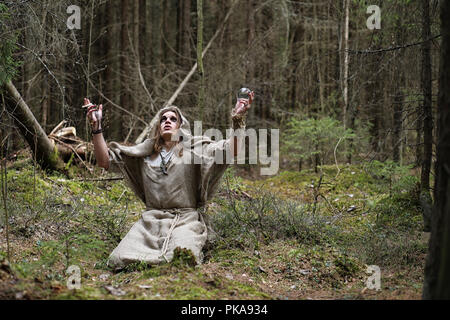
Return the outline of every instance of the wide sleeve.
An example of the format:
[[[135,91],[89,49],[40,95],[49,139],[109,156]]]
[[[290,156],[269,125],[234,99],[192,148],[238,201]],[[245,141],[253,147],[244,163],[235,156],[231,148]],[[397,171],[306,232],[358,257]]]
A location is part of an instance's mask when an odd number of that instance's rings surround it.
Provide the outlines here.
[[[124,163],[121,156],[120,151],[121,150],[108,148],[109,160],[109,165],[107,171],[113,173],[123,173],[123,169]]]
[[[130,187],[141,200],[146,204],[145,194],[143,186],[144,181],[143,180],[142,168],[143,164],[143,157],[137,156],[132,156],[128,155],[124,152],[123,147],[116,143],[111,143],[108,149],[109,157],[109,166],[107,171],[110,172],[121,173],[124,177],[125,180]]]
[[[219,185],[220,179],[231,162],[227,157],[230,157],[230,140],[210,141],[205,142],[202,142],[202,160],[200,166],[200,199],[203,204],[213,196]]]
[[[200,195],[201,200],[203,203],[212,198],[219,185],[220,179],[222,177],[228,166],[234,162],[234,157],[231,150],[232,144],[232,140],[236,136],[233,134],[230,138],[217,141],[213,141],[209,139],[202,140],[202,158],[200,172],[201,172]],[[233,130],[239,130],[237,129],[245,130],[246,124],[246,113],[238,115],[232,114],[232,126]],[[244,136],[239,133],[236,137],[239,145],[244,143]]]

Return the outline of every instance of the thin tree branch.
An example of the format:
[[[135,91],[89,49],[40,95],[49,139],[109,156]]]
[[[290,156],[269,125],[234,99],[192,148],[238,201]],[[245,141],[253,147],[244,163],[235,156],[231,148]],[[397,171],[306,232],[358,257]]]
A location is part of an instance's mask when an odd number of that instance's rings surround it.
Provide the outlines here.
[[[373,54],[398,50],[403,49],[414,46],[420,45],[429,41],[431,41],[437,38],[441,37],[441,33],[423,41],[408,44],[400,46],[386,48],[382,49],[372,50],[348,50],[348,52],[355,54]]]
[[[195,63],[193,67],[179,86],[170,98],[164,105],[164,107],[172,104],[195,72],[197,68],[197,63]],[[223,29],[231,14],[235,6],[239,2],[235,0],[232,5],[224,19],[221,26],[217,29],[215,33],[205,48],[202,53],[202,57],[204,56],[211,46],[213,42],[217,37],[222,29]],[[142,132],[135,141],[136,144],[141,143],[144,139],[150,130],[150,126],[148,124]]]

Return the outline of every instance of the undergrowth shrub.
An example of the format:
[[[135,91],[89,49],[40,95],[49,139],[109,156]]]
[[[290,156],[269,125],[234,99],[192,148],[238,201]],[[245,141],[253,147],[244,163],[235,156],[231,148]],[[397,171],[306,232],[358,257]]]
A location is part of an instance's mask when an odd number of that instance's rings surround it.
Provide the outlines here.
[[[374,264],[382,266],[422,266],[424,256],[427,250],[427,245],[421,238],[423,225],[420,201],[419,178],[410,173],[412,166],[401,166],[392,161],[381,162],[373,161],[366,168],[366,172],[377,180],[378,194],[383,196],[369,209],[377,215],[374,225],[360,240],[360,257],[368,264]]]
[[[358,254],[366,264],[375,264],[381,266],[408,267],[423,267],[423,261],[428,248],[427,243],[420,239],[421,232],[405,232],[401,233],[390,230],[389,232],[378,230],[379,231],[369,233],[361,239],[361,247],[363,250]]]
[[[377,214],[376,224],[378,228],[382,229],[383,228],[395,229],[397,231],[405,231],[422,229],[422,217],[420,209],[416,201],[407,196],[401,194],[391,197],[387,197],[379,201],[374,208]]]
[[[334,227],[329,224],[327,218],[317,214],[313,216],[310,206],[293,201],[282,200],[275,195],[269,192],[264,192],[256,198],[243,200],[230,199],[222,205],[220,213],[211,215],[210,220],[215,231],[224,244],[225,242],[228,247],[245,247],[249,246],[257,248],[261,242],[266,243],[275,239],[295,239],[302,243],[314,245],[329,241],[335,231]]]
[[[54,279],[63,278],[65,270],[70,264],[82,265],[91,261],[97,261],[101,266],[112,250],[123,237],[128,227],[129,202],[132,194],[122,182],[116,182],[119,186],[105,188],[96,184],[64,179],[56,175],[48,176],[39,170],[33,171],[28,163],[19,171],[12,169],[8,171],[8,185],[7,200],[9,232],[17,240],[32,244],[20,253],[16,253],[11,259],[16,269],[24,276],[43,276]],[[0,228],[4,223],[4,211],[0,208]]]
[[[364,168],[367,174],[376,179],[379,193],[387,193],[391,195],[398,193],[404,193],[409,192],[414,199],[418,199],[418,194],[414,193],[417,188],[417,183],[419,182],[418,177],[411,174],[412,165],[402,166],[395,162],[390,160],[383,162],[375,160],[368,163]]]
[[[283,137],[282,141],[284,141],[281,151],[291,160],[303,160],[312,159],[317,156],[321,165],[331,161],[336,146],[343,141],[356,137],[352,130],[344,128],[340,121],[329,117],[325,117],[318,119],[311,118],[305,119],[301,117],[291,117],[286,124],[286,128],[283,131]]]
[[[410,166],[400,166],[392,161],[388,161],[384,163],[374,161],[371,168],[372,174],[376,175],[383,180],[388,188],[388,194],[376,203],[373,209],[376,213],[376,226],[382,228],[394,228],[398,231],[404,231],[422,228],[422,217],[420,205],[420,193],[418,177],[409,174]]]

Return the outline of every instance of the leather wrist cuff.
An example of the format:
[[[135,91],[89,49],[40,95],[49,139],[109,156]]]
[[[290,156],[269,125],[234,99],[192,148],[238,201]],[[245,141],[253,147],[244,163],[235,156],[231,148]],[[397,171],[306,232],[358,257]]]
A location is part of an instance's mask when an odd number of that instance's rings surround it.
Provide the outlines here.
[[[233,115],[232,116],[232,125],[233,129],[245,129],[246,123],[246,112],[245,114]]]

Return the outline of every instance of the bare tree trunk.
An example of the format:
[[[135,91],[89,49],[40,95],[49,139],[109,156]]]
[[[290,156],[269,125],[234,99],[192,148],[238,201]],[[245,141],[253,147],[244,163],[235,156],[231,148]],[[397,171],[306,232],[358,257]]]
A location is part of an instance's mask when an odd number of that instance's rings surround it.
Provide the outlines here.
[[[10,80],[4,86],[4,88],[8,94],[6,101],[6,108],[14,117],[14,119],[20,131],[25,139],[28,143],[32,151],[37,151],[32,153],[36,161],[43,169],[58,170],[62,170],[63,166],[62,162],[58,157],[55,146],[53,144],[48,138],[46,134],[21,96]]]
[[[144,0],[139,0],[139,56],[141,65],[146,67],[150,64],[152,45],[151,47],[152,42],[151,35],[150,21],[151,17],[151,5]],[[147,81],[151,79],[146,79]]]
[[[8,261],[10,261],[10,256],[9,225],[9,219],[7,201],[7,168],[6,164],[8,152],[9,142],[10,138],[8,133],[6,133],[7,137],[4,137],[4,131],[0,128],[0,172],[1,190],[3,202],[4,216],[4,221],[6,239],[7,257]],[[5,100],[2,94],[2,104],[5,104]],[[6,146],[3,146],[5,142]],[[5,149],[5,155],[3,152]]]
[[[114,68],[117,54],[115,50],[114,39],[118,28],[114,25],[116,8],[117,4],[113,4],[112,2],[105,5],[105,12],[107,25],[106,28],[107,32],[105,42],[106,59],[105,82],[105,95],[114,101],[116,92],[115,94],[116,77],[114,72]],[[119,110],[113,109],[107,109],[110,121],[110,127],[108,131],[109,137],[114,139],[118,139],[121,131],[121,123]]]
[[[247,46],[250,47],[255,38],[256,27],[255,26],[255,5],[254,0],[247,0],[247,17],[248,15],[247,24],[247,29],[248,27],[247,36]],[[246,77],[246,82],[254,78],[254,63],[251,62],[248,67]]]
[[[203,0],[197,0],[197,58],[198,72],[200,79],[200,84],[198,94],[198,109],[200,114],[200,118],[203,122],[204,100],[204,94],[205,90],[204,83],[203,55],[202,53],[203,49]]]
[[[189,31],[191,27],[191,0],[184,0],[183,5],[184,3],[183,10],[183,31],[182,46],[183,50],[182,52],[184,57],[190,57],[191,55],[191,49],[189,35]]]
[[[397,85],[396,93],[394,98],[393,109],[393,148],[393,161],[399,164],[400,160],[400,152],[402,141],[401,137],[402,127],[403,102],[403,97],[402,93],[399,88],[399,85]]]
[[[380,133],[382,125],[383,106],[385,99],[383,92],[384,86],[382,80],[382,74],[378,67],[381,60],[380,55],[373,54],[368,60],[370,66],[369,71],[371,75],[370,78],[370,83],[368,87],[369,107],[369,120],[371,124],[370,133],[370,140],[371,150],[375,155],[375,159],[380,159]],[[383,34],[377,30],[372,30],[377,33],[378,38],[374,42],[374,47],[378,48],[382,47],[383,40],[382,38]]]
[[[342,87],[344,104],[343,113],[343,120],[344,128],[346,128],[347,124],[348,96],[348,81],[349,59],[349,54],[348,50],[349,46],[348,44],[349,40],[349,12],[350,0],[344,0],[344,34],[343,38],[344,44],[344,51],[343,55],[344,55],[343,69],[342,82],[343,82]]]
[[[91,3],[90,17],[89,26],[89,32],[87,40],[87,64],[86,85],[86,97],[90,97],[90,85],[91,65],[91,55],[92,41],[93,41],[92,37],[92,33],[94,21],[94,10],[95,0],[92,0]]]
[[[47,129],[48,120],[48,116],[49,94],[48,79],[48,75],[44,73],[42,83],[42,91],[41,112],[41,120],[44,131]]]
[[[197,64],[196,62],[190,71],[169,99],[165,102],[164,106],[171,105],[176,99],[178,95],[183,89],[189,80],[195,72],[197,68]],[[202,53],[202,57],[204,56],[220,32],[224,27],[230,16],[234,8],[238,1],[233,1],[233,2],[224,19],[221,26],[217,29],[214,35],[210,40],[204,49]],[[138,137],[135,141],[136,144],[142,142],[147,135],[151,127],[147,126]]]
[[[230,65],[232,60],[232,48],[228,44],[232,42],[232,23],[228,24],[230,25],[224,27],[221,44],[220,46],[223,53],[225,65]],[[225,105],[232,106],[234,97],[233,92],[233,88],[232,79],[229,77],[224,77],[227,94],[225,100]],[[223,20],[224,12],[228,12],[231,5],[228,0],[222,0],[220,6],[221,4],[222,11],[220,16],[220,20]],[[231,120],[231,113],[225,113],[223,117],[221,123],[222,127],[227,127]],[[252,18],[250,15],[247,21],[249,23]],[[255,112],[256,108],[252,108],[249,110],[253,109],[253,115]],[[250,3],[254,0],[249,0],[246,4]]]
[[[132,35],[133,39],[133,47],[134,53],[138,58],[138,60],[140,60],[139,53],[140,53],[139,48],[139,36],[140,30],[139,26],[140,22],[140,11],[139,13],[140,7],[140,2],[138,1],[134,1],[133,4],[133,31]],[[141,8],[144,10],[145,12],[145,8]]]
[[[354,125],[356,117],[356,107],[350,104],[349,95],[349,68],[350,64],[349,49],[349,18],[350,0],[344,0],[343,13],[344,11],[344,19],[342,41],[343,42],[340,46],[343,51],[343,60],[341,70],[342,68],[342,72],[340,76],[341,80],[341,84],[343,99],[343,122],[344,128],[354,129]],[[352,151],[354,142],[353,138],[349,139],[346,149],[348,147],[347,162],[352,164]]]
[[[292,42],[291,59],[291,64],[294,68],[292,74],[291,84],[290,103],[292,110],[296,110],[299,103],[298,87],[300,86],[298,79],[300,55],[302,40],[304,37],[304,29],[302,25],[297,25],[295,29]]]
[[[139,45],[140,45],[139,38],[140,29],[139,26],[140,21],[139,16],[140,5],[139,1],[133,1],[133,32],[131,36],[133,43],[133,52],[132,56],[134,63],[134,71],[133,73],[134,79],[131,90],[135,94],[131,95],[133,107],[134,107],[133,112],[141,110],[141,106],[138,98],[141,86],[140,84],[139,71],[141,67],[141,61]],[[131,134],[132,128],[127,131],[128,133],[127,137]],[[145,11],[145,6],[144,8],[140,8]]]
[[[417,117],[416,124],[416,130],[417,136],[416,134],[415,154],[415,158],[416,156],[415,162],[415,166],[417,167],[421,166],[422,162],[422,154],[423,150],[422,143],[423,121],[422,117],[423,117],[421,106],[417,106],[417,110],[416,117]]]
[[[430,172],[432,156],[432,132],[433,128],[432,109],[432,85],[431,56],[430,52],[431,50],[431,45],[430,41],[425,41],[422,45],[422,64],[421,85],[423,93],[423,135],[424,139],[422,157],[421,184],[421,191],[429,193],[430,183]],[[431,38],[430,21],[430,15],[429,0],[422,0],[422,38],[423,40]]]
[[[121,87],[120,98],[120,103],[123,108],[130,109],[131,107],[130,103],[131,103],[130,97],[128,92],[128,88],[127,84],[129,83],[128,78],[130,75],[129,61],[128,57],[129,53],[129,40],[128,35],[129,13],[129,4],[128,0],[122,0],[121,3],[121,47],[120,63],[121,67],[120,80]],[[123,121],[124,114],[122,114],[122,134],[121,139],[125,138],[125,133],[128,132],[125,125],[127,121]]]
[[[314,44],[316,51],[316,60],[315,58],[316,63],[318,80],[319,88],[320,107],[320,111],[324,114],[325,110],[324,83],[323,82],[321,68],[321,56],[320,58],[321,51],[320,44],[323,42],[319,41],[318,33],[318,22],[313,28],[315,30],[313,31],[314,39]],[[318,21],[316,5],[313,6],[314,20]],[[347,84],[346,95],[345,100],[346,99],[348,105],[348,80],[344,79]],[[346,53],[347,61],[347,67],[346,69],[348,78],[348,52]],[[347,27],[347,48],[348,46],[348,25]]]
[[[186,59],[190,57],[190,52],[189,31],[191,27],[191,18],[190,14],[191,0],[179,0],[177,8],[178,23],[177,46],[178,55],[177,59],[178,65],[182,67],[190,60]]]
[[[47,72],[43,73],[41,86],[42,88],[41,111],[41,116],[42,126],[45,132],[46,128],[47,130],[48,120],[48,114],[50,99],[50,93],[48,79],[49,81]],[[42,20],[42,24],[44,27],[48,24],[46,23],[47,17],[47,10],[44,10]],[[47,36],[44,32],[43,39],[44,46],[46,46],[46,42]],[[43,56],[43,60],[46,64],[46,54],[44,54]],[[46,1],[44,1],[43,4],[44,8],[46,5]]]
[[[403,52],[399,52],[396,60],[395,61],[395,66],[396,66],[393,70],[394,94],[393,109],[393,144],[392,157],[394,162],[399,163],[401,162],[401,154],[400,152],[402,144],[402,132],[403,122],[402,124],[403,106],[404,100],[403,96],[402,87],[404,80],[404,72],[402,72],[404,67],[403,62],[404,56]],[[401,16],[396,23],[396,40],[398,44],[404,43],[405,35],[405,29],[401,23]],[[403,17],[403,9],[401,14]]]
[[[167,2],[169,1],[162,0],[161,2],[162,10],[162,17],[161,26],[162,30],[161,37],[161,58],[164,64],[169,62],[169,52],[171,52],[167,44],[168,41],[169,43],[169,25],[168,18],[169,20],[168,14],[169,16],[168,10],[169,12],[168,6],[171,5]]]
[[[450,137],[450,92],[448,89],[450,86],[450,21],[448,18],[450,15],[450,1],[440,1],[440,7],[441,29],[442,39],[440,55],[439,87],[438,102],[438,133],[437,152],[436,175],[434,195],[435,197],[435,203],[432,216],[431,235],[429,245],[429,250],[426,262],[425,271],[425,278],[423,290],[423,299],[450,299],[450,197],[450,187],[448,182],[450,179],[450,149],[449,145]]]

